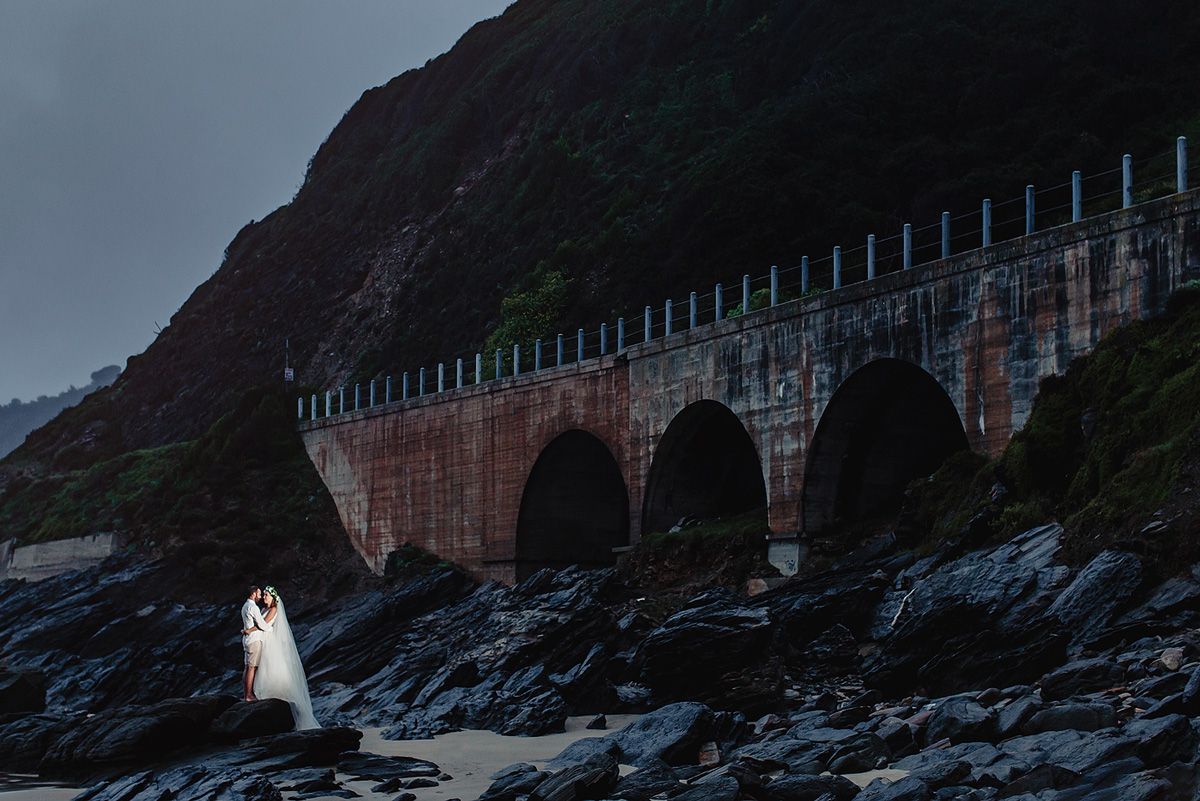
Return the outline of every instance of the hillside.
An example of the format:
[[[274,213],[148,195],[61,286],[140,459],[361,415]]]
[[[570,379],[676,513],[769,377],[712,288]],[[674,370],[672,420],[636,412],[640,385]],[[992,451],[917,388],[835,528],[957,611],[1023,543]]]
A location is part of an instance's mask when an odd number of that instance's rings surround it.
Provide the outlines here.
[[[90,393],[112,384],[121,371],[115,364],[91,373],[89,384],[81,388],[72,387],[56,396],[41,396],[32,401],[24,402],[14,398],[8,405],[0,406],[0,458],[8,454],[23,442],[27,434],[48,422],[64,409],[78,403]]]
[[[319,149],[293,202],[237,233],[221,266],[111,388],[45,428],[8,459],[9,464],[55,464],[55,454],[74,443],[71,459],[54,467],[77,467],[118,453],[197,437],[250,387],[277,381],[287,336],[299,382],[319,388],[417,368],[476,351],[501,324],[501,299],[559,282],[538,311],[543,333],[595,324],[618,313],[814,254],[874,231],[894,232],[903,221],[930,223],[942,209],[975,210],[981,197],[1016,197],[1026,183],[1059,184],[1074,170],[1110,170],[1124,151],[1146,156],[1169,149],[1175,135],[1196,133],[1199,8],[1184,2],[1152,2],[1132,11],[1116,3],[1047,2],[943,3],[894,6],[751,0],[717,2],[519,0],[500,17],[476,25],[450,52],[363,95]]]

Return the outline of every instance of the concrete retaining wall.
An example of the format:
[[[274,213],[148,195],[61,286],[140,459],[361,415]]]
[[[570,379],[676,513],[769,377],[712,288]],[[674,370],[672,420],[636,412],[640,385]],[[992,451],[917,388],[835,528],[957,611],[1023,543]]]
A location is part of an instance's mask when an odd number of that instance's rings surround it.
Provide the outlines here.
[[[117,547],[116,536],[111,533],[101,533],[80,538],[13,547],[12,540],[6,541],[0,548],[0,579],[25,579],[29,581],[39,581],[65,572],[92,567],[115,553]]]

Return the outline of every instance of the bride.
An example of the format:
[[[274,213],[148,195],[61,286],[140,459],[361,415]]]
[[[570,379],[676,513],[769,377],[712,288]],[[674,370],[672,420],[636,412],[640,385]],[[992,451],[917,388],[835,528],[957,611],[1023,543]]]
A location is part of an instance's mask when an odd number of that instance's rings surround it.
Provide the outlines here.
[[[253,687],[254,695],[258,698],[278,698],[289,702],[297,730],[320,728],[320,724],[315,719],[307,682],[282,599],[273,586],[267,586],[262,594],[265,605],[264,618],[270,625],[269,630],[264,633],[260,664],[254,678]]]

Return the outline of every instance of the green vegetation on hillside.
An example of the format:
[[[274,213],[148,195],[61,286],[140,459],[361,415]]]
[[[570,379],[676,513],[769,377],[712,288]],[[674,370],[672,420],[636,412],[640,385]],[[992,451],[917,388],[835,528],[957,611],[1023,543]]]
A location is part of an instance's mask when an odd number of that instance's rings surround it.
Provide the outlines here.
[[[1043,380],[1030,417],[996,460],[965,453],[951,459],[929,480],[914,483],[909,504],[916,510],[918,530],[930,532],[935,541],[964,536],[972,540],[1005,539],[1032,526],[1057,518],[1068,528],[1068,553],[1079,561],[1117,544],[1145,552],[1158,569],[1168,573],[1200,560],[1200,498],[1193,498],[1200,474],[1200,286],[1189,285],[1171,297],[1164,317],[1134,322],[1107,335],[1091,354],[1075,361],[1064,375]],[[1001,497],[992,497],[997,483],[1006,489]]]
[[[245,394],[237,408],[223,416],[198,440],[126,453],[77,470],[37,477],[17,474],[0,497],[0,529],[21,545],[111,531],[132,549],[167,558],[187,579],[178,589],[179,596],[218,599],[240,592],[244,583],[267,580],[299,591],[304,599],[323,598],[355,587],[368,571],[346,540],[331,499],[307,457],[294,426],[294,418],[277,392],[258,389]]]

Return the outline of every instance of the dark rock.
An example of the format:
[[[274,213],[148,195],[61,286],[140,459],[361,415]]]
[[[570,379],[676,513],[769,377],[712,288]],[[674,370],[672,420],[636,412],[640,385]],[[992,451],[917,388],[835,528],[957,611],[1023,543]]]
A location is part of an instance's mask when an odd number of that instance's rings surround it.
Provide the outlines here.
[[[737,780],[730,776],[721,776],[712,780],[693,787],[673,797],[675,801],[737,801],[740,794],[740,786]]]
[[[1191,674],[1179,671],[1138,681],[1130,689],[1137,697],[1146,697],[1160,700],[1174,694],[1180,693],[1185,689]]]
[[[803,661],[805,672],[809,675],[828,677],[842,675],[853,670],[859,662],[859,649],[857,641],[849,628],[839,623],[825,630],[803,647]]]
[[[925,783],[914,777],[908,777],[892,782],[879,778],[875,779],[856,796],[853,801],[928,801],[933,798],[933,792]]]
[[[876,734],[868,733],[860,733],[837,744],[829,759],[829,771],[834,774],[857,773],[873,769],[888,761],[890,753],[884,741]]]
[[[868,719],[873,709],[863,706],[849,706],[845,708],[832,713],[828,717],[828,726],[835,728],[850,728]]]
[[[425,760],[401,756],[383,756],[375,754],[359,752],[341,754],[337,764],[339,771],[359,779],[367,779],[381,782],[396,778],[427,777],[435,777],[441,772],[437,765]]]
[[[959,784],[972,775],[974,767],[971,763],[964,760],[946,760],[930,766],[926,769],[912,774],[923,781],[930,788],[935,790]]]
[[[867,657],[863,664],[864,682],[888,695],[900,696],[920,685],[940,695],[1030,681],[1064,660],[1068,638],[1056,619],[1043,618],[1044,608],[1065,577],[1065,569],[1055,563],[1060,528],[1051,527],[1029,531],[1000,547],[971,554],[943,565],[927,575],[908,575],[912,587],[898,586],[889,591],[897,606],[887,624],[891,631],[883,646]]]
[[[996,736],[998,740],[1003,740],[1021,733],[1021,728],[1030,717],[1044,707],[1040,699],[1034,696],[1025,696],[1017,699],[999,711],[996,717]]]
[[[201,696],[195,698],[170,700],[147,706],[132,706],[104,712],[80,720],[47,749],[39,766],[39,772],[53,776],[73,776],[86,775],[100,766],[121,763],[145,764],[174,750],[194,745],[202,741],[212,722],[222,708],[228,707],[231,699],[219,696]],[[286,703],[282,702],[284,709],[291,727],[291,713]]]
[[[1109,688],[1120,684],[1124,677],[1124,669],[1108,658],[1096,657],[1069,663],[1043,677],[1041,681],[1042,689],[1041,695],[1044,701],[1056,701],[1065,699],[1071,696]]]
[[[530,801],[574,801],[574,799],[595,799],[606,798],[609,790],[616,784],[619,774],[617,761],[611,754],[601,753],[590,756],[583,764],[572,765],[553,774],[535,787],[530,796]]]
[[[579,763],[592,754],[616,749],[622,763],[643,766],[658,758],[673,766],[696,764],[700,744],[713,740],[715,732],[715,717],[709,707],[693,702],[677,702],[663,707],[645,715],[619,731],[600,738],[589,738],[577,741],[562,752],[550,763],[552,768]]]
[[[1098,632],[1122,603],[1132,596],[1139,589],[1142,579],[1142,567],[1140,559],[1134,554],[1118,551],[1105,551],[1092,560],[1078,575],[1049,608],[1048,614],[1058,618],[1072,634],[1075,641],[1084,640]]]
[[[1038,711],[1032,715],[1022,728],[1026,734],[1037,734],[1042,732],[1069,729],[1092,732],[1099,729],[1112,727],[1117,724],[1116,710],[1110,705],[1103,703],[1065,703]]]
[[[279,699],[266,699],[258,701],[235,703],[213,720],[210,729],[211,734],[217,739],[229,741],[260,737],[292,731],[295,725],[290,706],[287,702]]]
[[[669,795],[680,790],[682,786],[674,771],[662,760],[653,760],[644,766],[620,778],[610,795],[615,799],[626,799],[630,801],[648,801],[651,797],[664,793]]]
[[[826,770],[835,748],[827,743],[783,737],[766,742],[753,743],[742,747],[733,752],[732,759],[760,772],[786,768],[789,773],[806,774],[820,774]]]
[[[999,797],[1004,798],[1016,796],[1026,793],[1034,794],[1044,790],[1051,789],[1056,790],[1071,786],[1079,780],[1081,774],[1052,764],[1044,764],[1034,768],[1002,789]]]
[[[31,774],[37,772],[39,764],[48,750],[57,740],[75,727],[85,717],[48,714],[15,717],[0,725],[0,771]]]
[[[725,674],[759,661],[772,633],[769,614],[766,609],[751,607],[732,591],[717,589],[703,593],[669,618],[639,645],[636,660],[641,666],[640,682],[651,688],[657,698],[671,700],[692,697],[699,691],[708,691]]]
[[[912,728],[909,724],[898,718],[889,717],[884,719],[876,731],[877,735],[882,738],[894,758],[900,758],[908,755],[917,749]]]
[[[859,792],[857,785],[841,776],[811,775],[783,775],[766,785],[766,791],[770,801],[814,801],[827,793],[840,801],[854,798]]]
[[[306,792],[324,786],[331,788],[338,786],[333,769],[325,768],[308,768],[274,774],[271,778],[281,792]]]
[[[1172,715],[1155,719],[1135,719],[1125,726],[1123,734],[1137,741],[1133,753],[1148,767],[1157,767],[1177,761],[1190,763],[1195,758],[1198,739],[1197,734],[1189,719],[1182,715]]]
[[[28,670],[24,671],[0,671],[0,715],[32,713],[42,713],[46,707],[46,676],[39,671]]]
[[[207,801],[218,798],[224,801],[282,801],[282,794],[266,777],[251,772],[225,769],[210,770],[204,766],[192,765],[160,773],[146,772],[109,781],[102,781],[92,786],[84,793],[76,797],[76,801],[150,801],[154,799],[171,799],[175,801]]]
[[[241,758],[235,764],[248,764],[269,760],[281,767],[293,768],[311,766],[335,765],[347,757],[348,753],[357,751],[363,734],[358,730],[341,727],[328,727],[324,728],[290,732],[241,741],[237,752]]]
[[[599,714],[594,717],[586,726],[585,728],[589,730],[605,730],[607,727],[607,720],[605,715]]]
[[[508,767],[491,776],[493,782],[485,792],[480,796],[478,801],[513,801],[519,796],[526,796],[551,775],[546,772],[537,770],[534,766],[526,763],[520,763]]]
[[[436,787],[440,784],[437,780],[425,777],[418,777],[405,781],[403,787],[408,790],[426,788]]]
[[[985,741],[991,739],[994,735],[995,722],[993,716],[983,707],[971,698],[963,697],[954,697],[945,700],[936,707],[927,725],[926,739],[930,744],[948,738],[952,744],[971,741]]]

